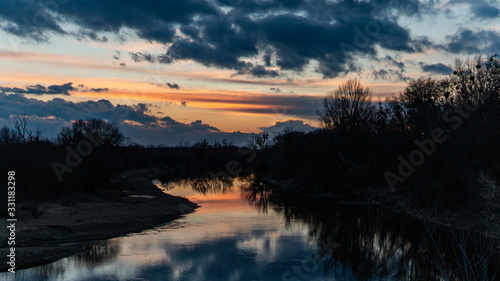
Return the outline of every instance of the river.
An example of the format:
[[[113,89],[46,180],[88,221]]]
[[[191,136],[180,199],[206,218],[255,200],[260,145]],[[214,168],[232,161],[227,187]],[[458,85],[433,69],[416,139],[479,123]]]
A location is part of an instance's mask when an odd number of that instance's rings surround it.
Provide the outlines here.
[[[447,270],[457,270],[461,265],[453,265],[453,259],[441,258],[442,254],[456,249],[450,239],[428,234],[431,228],[403,214],[397,214],[378,207],[338,204],[317,199],[307,199],[273,193],[269,187],[240,178],[228,180],[187,179],[168,183],[154,182],[169,194],[186,197],[201,206],[196,211],[177,220],[142,232],[100,242],[88,247],[87,252],[62,259],[51,264],[18,271],[13,280],[59,280],[68,281],[101,280],[271,280],[293,281],[308,280],[443,280]],[[484,268],[491,270],[491,263]]]

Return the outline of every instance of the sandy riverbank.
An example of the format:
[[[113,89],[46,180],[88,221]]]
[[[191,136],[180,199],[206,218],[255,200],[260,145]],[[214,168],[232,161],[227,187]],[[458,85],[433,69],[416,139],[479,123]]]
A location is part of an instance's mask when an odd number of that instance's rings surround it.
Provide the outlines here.
[[[63,199],[39,203],[22,202],[18,206],[18,220],[16,224],[16,270],[23,268],[46,264],[54,261],[83,251],[83,247],[97,240],[102,240],[137,232],[175,219],[183,215],[194,211],[198,206],[187,199],[166,194],[159,190],[151,181],[159,171],[151,170],[135,170],[124,172],[114,179],[106,189],[99,190],[93,195],[74,194]],[[7,231],[0,231],[0,271],[6,271],[8,267],[7,263]],[[6,229],[6,220],[2,218],[0,228]]]

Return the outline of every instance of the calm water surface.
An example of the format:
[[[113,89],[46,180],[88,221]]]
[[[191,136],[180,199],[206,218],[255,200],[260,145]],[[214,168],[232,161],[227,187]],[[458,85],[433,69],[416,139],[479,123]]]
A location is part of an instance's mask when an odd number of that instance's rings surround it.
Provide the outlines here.
[[[422,255],[422,226],[404,215],[396,215],[378,208],[368,208],[334,205],[330,202],[313,201],[273,194],[268,188],[237,178],[226,182],[200,179],[179,181],[166,184],[155,183],[171,194],[185,197],[202,206],[194,212],[173,222],[136,234],[108,240],[93,246],[85,253],[63,259],[48,265],[18,271],[15,280],[62,280],[67,281],[94,280],[249,280],[412,280],[419,278],[439,280],[437,271],[429,263],[429,259]],[[1,274],[0,279],[9,275]]]

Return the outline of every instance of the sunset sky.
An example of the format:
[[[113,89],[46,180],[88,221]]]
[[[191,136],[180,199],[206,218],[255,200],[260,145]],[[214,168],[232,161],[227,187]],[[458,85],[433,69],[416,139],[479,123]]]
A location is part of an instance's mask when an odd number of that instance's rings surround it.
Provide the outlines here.
[[[319,126],[316,111],[321,109],[321,98],[348,78],[357,78],[371,89],[377,101],[402,91],[409,80],[423,76],[442,77],[449,74],[455,58],[471,58],[478,54],[491,55],[497,52],[500,45],[500,4],[495,0],[438,0],[434,1],[404,0],[341,1],[313,0],[186,0],[178,1],[19,0],[0,2],[0,126],[12,124],[12,116],[25,113],[31,117],[31,126],[45,128],[46,137],[53,137],[74,119],[103,118],[119,125],[126,136],[139,143],[176,145],[181,142],[191,143],[202,138],[215,139],[227,138],[237,144],[245,143],[251,134],[265,130],[276,132],[288,128],[307,130]]]

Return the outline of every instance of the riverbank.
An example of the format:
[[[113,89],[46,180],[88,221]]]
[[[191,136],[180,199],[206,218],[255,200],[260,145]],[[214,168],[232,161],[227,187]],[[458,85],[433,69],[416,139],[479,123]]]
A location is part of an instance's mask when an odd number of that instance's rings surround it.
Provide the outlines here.
[[[166,194],[150,182],[157,175],[159,171],[148,169],[126,171],[117,176],[104,189],[98,189],[95,194],[69,194],[62,199],[58,199],[48,202],[19,202],[18,207],[18,220],[16,224],[16,270],[46,264],[83,251],[84,247],[96,241],[125,235],[143,230],[175,219],[185,214],[193,212],[198,206],[187,199]],[[4,272],[9,267],[6,258],[8,251],[7,242],[8,232],[3,230],[0,234],[0,252],[5,254],[0,255],[0,271]],[[2,219],[1,228],[6,229],[6,220]]]

